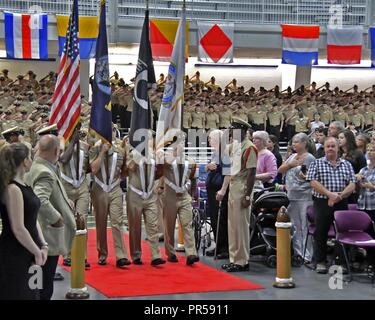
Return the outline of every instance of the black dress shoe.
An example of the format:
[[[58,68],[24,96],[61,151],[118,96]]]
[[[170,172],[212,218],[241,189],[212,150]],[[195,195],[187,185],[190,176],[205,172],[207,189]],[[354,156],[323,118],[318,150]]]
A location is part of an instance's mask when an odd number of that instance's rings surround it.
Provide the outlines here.
[[[100,257],[98,261],[98,264],[101,265],[102,265],[102,266],[107,264],[106,259],[106,257]]]
[[[195,255],[191,255],[189,256],[188,256],[186,261],[186,265],[193,265],[194,263],[199,261],[199,257]]]
[[[143,263],[141,259],[139,258],[133,260],[133,264],[138,265],[142,265]]]
[[[71,258],[65,258],[67,259],[63,259],[63,265],[66,266],[70,267],[71,265]]]
[[[206,256],[214,256],[215,252],[215,249],[210,249],[212,250],[207,250],[206,252]]]
[[[57,281],[63,281],[64,279],[63,275],[61,273],[57,272],[56,272],[54,276],[54,279],[52,280]]]
[[[246,264],[242,266],[237,264],[231,264],[233,265],[229,267],[225,270],[228,272],[240,272],[249,271],[249,264]]]
[[[178,261],[177,256],[173,254],[170,256],[169,256],[167,260],[169,261],[167,262],[177,263]]]
[[[228,264],[224,264],[220,267],[225,270],[226,270],[233,265],[233,263],[229,263]]]
[[[152,266],[156,266],[158,265],[165,264],[166,262],[165,260],[160,258],[157,258],[153,260],[152,259],[151,264]]]
[[[116,261],[116,267],[120,268],[131,264],[130,260],[126,258],[123,258]]]
[[[218,253],[216,257],[216,258],[220,260],[224,259],[228,259],[229,258],[229,254],[225,252],[226,253]]]
[[[86,260],[85,261],[85,268],[86,270],[91,268],[91,267],[90,263]]]

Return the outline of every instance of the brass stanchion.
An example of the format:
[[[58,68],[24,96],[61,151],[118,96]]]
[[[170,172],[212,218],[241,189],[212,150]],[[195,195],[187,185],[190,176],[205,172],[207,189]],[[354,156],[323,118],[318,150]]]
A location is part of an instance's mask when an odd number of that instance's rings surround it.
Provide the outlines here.
[[[85,284],[85,262],[87,242],[87,230],[86,229],[82,230],[77,230],[73,243],[71,254],[71,287],[66,295],[66,299],[88,299],[90,295],[87,288]]]
[[[276,244],[277,252],[277,275],[273,286],[277,288],[294,288],[295,285],[291,276],[291,237],[290,233],[292,224],[291,223],[285,207],[281,207],[277,215],[276,230],[277,228],[277,246]]]

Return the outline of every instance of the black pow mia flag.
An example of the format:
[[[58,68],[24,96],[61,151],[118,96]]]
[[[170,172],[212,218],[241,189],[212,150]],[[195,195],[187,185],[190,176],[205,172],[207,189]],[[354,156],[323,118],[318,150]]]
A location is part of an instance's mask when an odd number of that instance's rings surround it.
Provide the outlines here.
[[[156,82],[152,56],[152,51],[149,36],[149,11],[146,9],[145,16],[141,37],[138,62],[136,72],[135,82],[133,96],[133,109],[129,137],[130,144],[133,148],[137,148],[145,157],[145,149],[148,144],[148,135],[144,133],[151,128],[151,111],[148,93],[148,90],[152,87],[156,87]],[[142,146],[138,146],[141,144],[142,142]]]

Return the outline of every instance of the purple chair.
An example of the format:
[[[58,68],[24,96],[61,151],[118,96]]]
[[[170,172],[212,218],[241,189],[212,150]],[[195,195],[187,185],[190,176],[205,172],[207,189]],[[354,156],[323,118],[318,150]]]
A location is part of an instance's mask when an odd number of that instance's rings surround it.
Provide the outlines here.
[[[305,259],[306,250],[309,236],[314,236],[314,235],[316,228],[316,227],[314,223],[314,212],[313,207],[312,205],[307,207],[306,216],[307,214],[308,231],[306,237],[304,251],[303,255],[303,259]],[[328,238],[332,238],[331,239],[335,238],[336,233],[334,228],[333,225],[332,225],[329,230],[328,234]]]
[[[359,210],[358,207],[358,205],[356,204],[348,204],[348,210],[352,210],[356,211]]]
[[[350,269],[350,265],[346,249],[348,246],[352,246],[367,249],[375,249],[375,243],[363,243],[366,241],[375,240],[365,231],[369,231],[372,227],[375,231],[375,227],[371,219],[367,213],[362,211],[354,210],[344,210],[342,211],[335,211],[334,216],[334,224],[336,232],[336,240],[340,245],[343,251],[348,271],[350,276],[349,281],[351,281],[353,277]],[[373,275],[372,280],[373,284],[375,279]]]

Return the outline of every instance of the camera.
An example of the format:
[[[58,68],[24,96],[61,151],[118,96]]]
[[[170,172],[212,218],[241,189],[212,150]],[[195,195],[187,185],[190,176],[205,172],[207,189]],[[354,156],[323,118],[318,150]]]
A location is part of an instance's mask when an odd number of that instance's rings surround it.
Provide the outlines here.
[[[307,172],[307,167],[304,163],[301,167],[301,172],[305,175]]]

